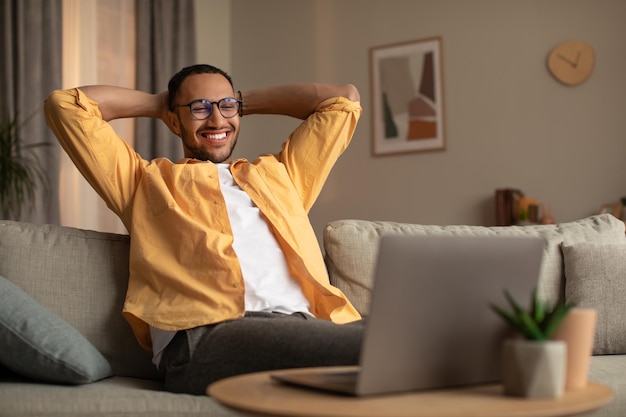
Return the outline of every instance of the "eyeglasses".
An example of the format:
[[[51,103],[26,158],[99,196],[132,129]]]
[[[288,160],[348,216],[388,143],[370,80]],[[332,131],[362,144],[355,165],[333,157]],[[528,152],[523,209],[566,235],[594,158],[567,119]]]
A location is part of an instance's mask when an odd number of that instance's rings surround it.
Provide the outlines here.
[[[241,101],[231,97],[227,97],[217,101],[212,101],[204,99],[195,100],[187,104],[183,104],[175,105],[174,108],[181,107],[189,107],[192,117],[197,120],[204,120],[210,117],[213,112],[213,104],[216,104],[221,115],[225,118],[231,118],[238,114],[241,105]]]

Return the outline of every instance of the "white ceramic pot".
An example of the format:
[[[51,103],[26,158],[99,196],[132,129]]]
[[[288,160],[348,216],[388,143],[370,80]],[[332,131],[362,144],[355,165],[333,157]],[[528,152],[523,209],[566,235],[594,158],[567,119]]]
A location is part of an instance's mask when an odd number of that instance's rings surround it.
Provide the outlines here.
[[[503,346],[503,383],[506,396],[507,395],[531,398],[558,398],[563,395],[565,386],[567,352],[565,341],[537,341],[522,339],[506,339]]]

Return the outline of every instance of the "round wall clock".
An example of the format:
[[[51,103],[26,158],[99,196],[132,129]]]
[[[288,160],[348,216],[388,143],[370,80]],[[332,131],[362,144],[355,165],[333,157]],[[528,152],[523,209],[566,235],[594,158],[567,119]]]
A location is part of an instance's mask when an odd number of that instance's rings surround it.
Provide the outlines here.
[[[593,71],[595,63],[595,53],[593,47],[586,42],[578,40],[571,40],[558,45],[548,54],[547,65],[550,72],[556,79],[566,85],[573,86],[580,84],[589,78]]]

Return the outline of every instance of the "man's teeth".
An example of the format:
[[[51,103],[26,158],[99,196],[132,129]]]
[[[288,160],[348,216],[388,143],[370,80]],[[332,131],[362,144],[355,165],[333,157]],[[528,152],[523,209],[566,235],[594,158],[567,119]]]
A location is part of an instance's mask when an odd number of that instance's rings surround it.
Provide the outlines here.
[[[204,135],[207,139],[214,140],[218,140],[225,139],[226,137],[226,133],[220,133],[218,134],[204,134]]]

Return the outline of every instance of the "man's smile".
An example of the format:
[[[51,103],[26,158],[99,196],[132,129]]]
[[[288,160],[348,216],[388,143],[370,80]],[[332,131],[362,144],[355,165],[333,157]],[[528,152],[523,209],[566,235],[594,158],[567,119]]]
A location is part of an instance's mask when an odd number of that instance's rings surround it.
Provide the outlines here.
[[[226,141],[226,140],[228,136],[228,132],[213,133],[205,131],[199,133],[201,137],[207,141],[218,143]]]

